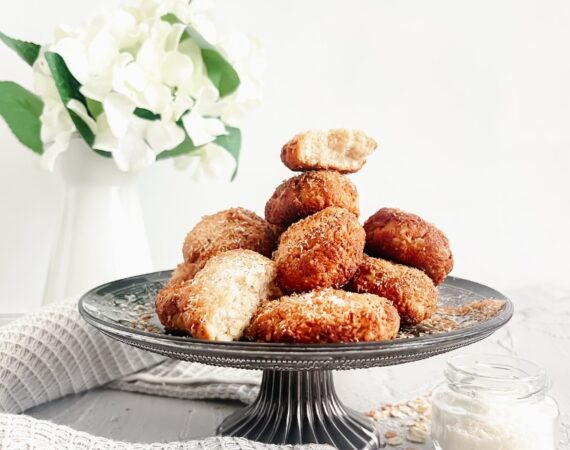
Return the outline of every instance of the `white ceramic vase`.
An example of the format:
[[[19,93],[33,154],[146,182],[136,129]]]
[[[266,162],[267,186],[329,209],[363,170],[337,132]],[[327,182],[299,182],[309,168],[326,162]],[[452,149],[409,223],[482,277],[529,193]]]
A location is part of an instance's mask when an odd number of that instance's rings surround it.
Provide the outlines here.
[[[67,151],[60,156],[57,165],[65,183],[65,196],[61,222],[54,241],[44,296],[44,304],[60,301],[71,296],[77,296],[102,283],[128,276],[152,271],[153,267],[136,185],[137,174],[119,171],[112,159],[97,155],[83,140],[75,139]]]

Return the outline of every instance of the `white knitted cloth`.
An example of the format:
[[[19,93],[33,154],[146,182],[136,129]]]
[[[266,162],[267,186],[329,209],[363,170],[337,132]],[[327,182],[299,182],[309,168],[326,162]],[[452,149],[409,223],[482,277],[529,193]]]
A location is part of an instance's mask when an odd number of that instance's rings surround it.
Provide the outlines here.
[[[202,364],[168,359],[160,364],[148,369],[121,378],[109,384],[110,388],[121,390],[168,397],[190,399],[226,399],[237,400],[247,404],[252,403],[258,395],[261,378],[261,371],[255,371],[239,369],[207,366]]]
[[[332,450],[333,447],[322,445],[284,446],[269,445],[250,441],[241,438],[213,437],[200,440],[185,442],[142,444],[120,442],[98,437],[63,426],[21,415],[0,414],[0,449],[7,450],[25,449],[82,450]]]
[[[0,449],[82,449],[96,450],[126,449],[251,450],[293,448],[280,446],[271,446],[233,438],[210,438],[198,441],[161,444],[134,444],[114,441],[80,432],[59,425],[18,414],[32,407],[70,394],[74,394],[100,386],[161,362],[166,358],[125,345],[105,336],[87,323],[79,316],[76,300],[69,300],[43,309],[36,313],[19,319],[0,329]],[[249,403],[254,398],[257,387],[250,383],[249,387],[239,383],[215,383],[184,390],[187,398],[235,398]],[[117,386],[128,390],[129,384],[136,391],[144,390],[144,383],[153,377],[152,369],[142,379],[128,378],[121,380]],[[322,450],[331,448],[327,446],[312,445],[295,448]],[[165,369],[157,369],[159,375]]]
[[[19,413],[34,406],[70,394],[75,394],[105,384],[122,376],[148,367],[165,359],[157,355],[132,348],[108,338],[86,323],[79,315],[76,301],[70,300],[41,310],[37,313],[23,317],[5,326],[0,329],[0,412]]]

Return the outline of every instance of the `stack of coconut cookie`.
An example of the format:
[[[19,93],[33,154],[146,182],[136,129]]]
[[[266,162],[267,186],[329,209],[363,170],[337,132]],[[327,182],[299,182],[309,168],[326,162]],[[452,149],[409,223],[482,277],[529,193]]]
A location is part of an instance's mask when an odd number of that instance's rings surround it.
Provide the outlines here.
[[[335,129],[327,131],[310,131],[297,135],[282,148],[281,159],[288,168],[301,173],[283,182],[265,205],[265,220],[244,208],[229,209],[203,218],[186,236],[183,248],[184,262],[177,267],[168,283],[156,297],[156,310],[161,321],[169,332],[186,333],[199,339],[224,341],[242,339],[273,342],[308,343],[334,343],[395,339],[401,323],[417,324],[431,316],[437,307],[437,286],[452,269],[453,261],[447,238],[436,227],[417,216],[397,209],[383,208],[370,217],[362,226],[359,222],[358,192],[346,175],[360,170],[378,144],[360,130]]]

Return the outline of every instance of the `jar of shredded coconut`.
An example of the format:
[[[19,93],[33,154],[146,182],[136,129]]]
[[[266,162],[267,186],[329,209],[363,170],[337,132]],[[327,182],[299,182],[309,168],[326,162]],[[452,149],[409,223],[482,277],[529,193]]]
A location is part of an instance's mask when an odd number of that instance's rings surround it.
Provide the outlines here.
[[[550,386],[545,370],[532,362],[509,356],[487,355],[461,355],[451,359],[445,371],[446,382],[434,391],[432,410],[432,436],[436,450],[556,450],[556,433],[559,413],[557,403],[546,394]]]

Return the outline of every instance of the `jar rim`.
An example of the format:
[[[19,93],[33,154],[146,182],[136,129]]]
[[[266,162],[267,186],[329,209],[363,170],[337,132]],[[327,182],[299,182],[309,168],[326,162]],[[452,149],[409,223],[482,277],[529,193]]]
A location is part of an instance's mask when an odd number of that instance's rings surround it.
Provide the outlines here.
[[[448,360],[445,374],[449,385],[456,390],[476,396],[485,395],[523,399],[545,394],[550,386],[546,371],[538,365],[528,360],[508,355],[476,354],[463,354],[452,357]]]

